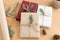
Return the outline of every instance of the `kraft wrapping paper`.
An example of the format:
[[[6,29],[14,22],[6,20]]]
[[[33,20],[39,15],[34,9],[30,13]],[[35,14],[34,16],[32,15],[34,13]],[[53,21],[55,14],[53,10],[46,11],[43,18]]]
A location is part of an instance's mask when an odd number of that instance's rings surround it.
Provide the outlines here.
[[[40,28],[38,24],[38,13],[22,13],[21,16],[20,29],[20,37],[23,38],[40,38]],[[32,23],[31,27],[29,27],[29,15],[32,15],[33,17],[33,25]]]

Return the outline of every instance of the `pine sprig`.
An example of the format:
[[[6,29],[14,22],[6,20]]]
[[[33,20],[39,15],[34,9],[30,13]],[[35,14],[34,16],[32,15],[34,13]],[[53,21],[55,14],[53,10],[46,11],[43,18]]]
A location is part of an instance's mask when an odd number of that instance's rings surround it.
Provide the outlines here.
[[[12,38],[15,32],[13,30],[10,24],[8,27],[10,37]]]
[[[9,6],[5,11],[7,17],[9,12],[10,12],[11,8],[11,7]]]
[[[28,9],[30,11],[34,8],[34,4],[31,4]]]
[[[29,7],[28,5],[26,9],[25,5],[23,5],[24,11],[22,12],[29,12],[34,8],[34,4],[31,4]]]
[[[33,18],[31,14],[29,18],[29,23],[32,24],[33,22]]]
[[[43,16],[45,14],[43,9],[39,8],[41,9],[39,10],[42,14]]]

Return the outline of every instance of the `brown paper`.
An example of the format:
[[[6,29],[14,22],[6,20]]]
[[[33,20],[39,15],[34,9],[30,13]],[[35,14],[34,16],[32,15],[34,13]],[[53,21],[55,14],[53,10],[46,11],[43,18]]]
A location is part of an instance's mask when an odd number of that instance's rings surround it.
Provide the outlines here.
[[[20,37],[23,38],[40,38],[40,29],[38,23],[38,13],[22,13],[21,16],[20,29]],[[32,15],[33,17],[33,23],[31,24],[29,24],[29,16]],[[30,25],[30,26],[29,27],[29,25]]]

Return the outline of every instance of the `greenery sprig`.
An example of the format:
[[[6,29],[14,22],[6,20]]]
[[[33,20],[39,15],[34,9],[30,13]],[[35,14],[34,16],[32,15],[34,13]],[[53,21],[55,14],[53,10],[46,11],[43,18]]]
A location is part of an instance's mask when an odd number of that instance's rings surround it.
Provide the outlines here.
[[[41,15],[45,15],[44,11],[41,7],[39,11],[43,14]]]
[[[15,32],[13,30],[10,24],[8,27],[10,37],[12,38]]]
[[[5,11],[7,17],[11,9],[10,5]]]
[[[24,11],[22,12],[29,12],[34,8],[34,4],[32,4],[29,6],[27,6],[27,9],[24,4],[23,7]]]
[[[34,8],[34,4],[31,4],[28,9],[30,11]]]
[[[29,17],[29,23],[32,24],[33,22],[33,18],[31,14]]]

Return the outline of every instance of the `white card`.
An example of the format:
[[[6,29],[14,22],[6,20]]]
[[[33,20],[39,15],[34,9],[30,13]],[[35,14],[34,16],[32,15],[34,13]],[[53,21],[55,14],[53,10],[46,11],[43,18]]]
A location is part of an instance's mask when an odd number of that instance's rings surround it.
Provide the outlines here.
[[[37,13],[41,14],[39,15],[39,21],[38,21],[40,26],[50,28],[51,27],[52,17],[52,7],[45,6],[41,5],[38,5],[38,8]],[[44,13],[46,16],[41,15],[42,14],[40,10],[41,8],[44,12]]]
[[[21,13],[21,17],[20,28],[20,37],[23,38],[40,38],[40,28],[38,24],[38,13]],[[33,23],[30,28],[29,25],[29,16],[32,15],[33,19]],[[24,24],[24,25],[23,26],[23,24]],[[27,24],[27,25],[26,26],[26,24]],[[35,25],[36,24],[38,25]]]

